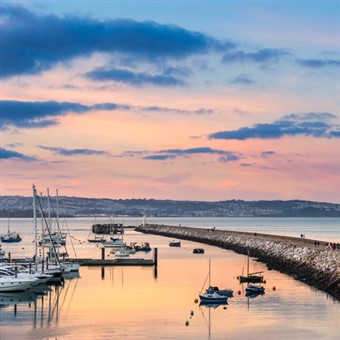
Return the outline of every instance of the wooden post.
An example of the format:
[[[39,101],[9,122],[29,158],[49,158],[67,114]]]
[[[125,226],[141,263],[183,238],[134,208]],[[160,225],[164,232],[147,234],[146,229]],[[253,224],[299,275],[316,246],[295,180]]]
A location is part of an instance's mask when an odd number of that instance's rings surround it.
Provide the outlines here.
[[[11,254],[12,253],[8,252],[8,260],[10,264],[11,262]]]
[[[103,246],[101,249],[102,254],[101,255],[101,259],[104,260],[105,260],[105,249]]]
[[[154,264],[156,268],[158,265],[158,248],[154,248]]]

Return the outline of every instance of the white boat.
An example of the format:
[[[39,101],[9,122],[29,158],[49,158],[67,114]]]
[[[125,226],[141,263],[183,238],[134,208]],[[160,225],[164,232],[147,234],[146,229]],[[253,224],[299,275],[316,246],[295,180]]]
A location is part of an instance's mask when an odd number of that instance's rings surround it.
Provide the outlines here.
[[[120,258],[125,257],[129,257],[130,255],[129,251],[127,249],[123,248],[120,249],[114,252],[115,257]]]
[[[0,276],[0,292],[22,291],[23,291],[37,284],[38,280],[37,278],[29,277],[24,278],[12,276]]]
[[[79,263],[68,261],[64,261],[66,262],[61,262],[61,266],[64,270],[64,274],[65,273],[79,272],[80,265],[79,264]]]
[[[110,238],[112,239],[108,242],[103,242],[102,244],[104,248],[113,248],[117,249],[126,248],[127,246],[123,239],[119,238]]]
[[[27,268],[19,267],[15,267],[11,265],[4,265],[0,266],[0,275],[4,277],[4,276],[15,277],[23,279],[30,278],[34,278],[38,280],[34,283],[36,284],[44,284],[48,282],[53,276],[45,273],[31,271],[31,273]]]
[[[227,302],[227,298],[229,297],[220,295],[218,293],[214,292],[212,293],[206,293],[201,295],[201,294],[199,295],[201,303],[202,302],[208,302],[214,304],[226,304]]]

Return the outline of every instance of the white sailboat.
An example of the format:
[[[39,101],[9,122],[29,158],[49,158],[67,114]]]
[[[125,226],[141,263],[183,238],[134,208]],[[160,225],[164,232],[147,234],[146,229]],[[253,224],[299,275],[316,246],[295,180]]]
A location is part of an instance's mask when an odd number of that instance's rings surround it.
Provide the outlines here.
[[[209,270],[208,275],[209,281],[209,285],[204,294],[199,294],[200,302],[203,303],[224,304],[226,305],[228,296],[232,296],[232,291],[230,290],[225,290],[221,291],[216,287],[212,287],[211,284],[211,261],[209,258]],[[226,295],[225,293],[227,292],[230,294],[231,291],[231,295]]]

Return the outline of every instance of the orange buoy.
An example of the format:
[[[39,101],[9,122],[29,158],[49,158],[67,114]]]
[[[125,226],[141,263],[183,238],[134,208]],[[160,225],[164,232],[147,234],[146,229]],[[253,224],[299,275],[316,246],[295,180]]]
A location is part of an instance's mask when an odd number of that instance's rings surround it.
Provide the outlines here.
[[[198,299],[197,298],[193,301],[196,303],[198,303]]]
[[[273,289],[274,292],[276,289],[276,287],[274,285],[272,289]]]

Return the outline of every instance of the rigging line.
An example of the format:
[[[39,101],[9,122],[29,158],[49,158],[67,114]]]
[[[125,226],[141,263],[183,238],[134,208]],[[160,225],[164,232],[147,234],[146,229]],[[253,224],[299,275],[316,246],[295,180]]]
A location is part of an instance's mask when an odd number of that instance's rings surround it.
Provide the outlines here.
[[[36,197],[38,202],[41,214],[44,222],[45,222],[50,239],[52,246],[53,251],[56,259],[57,261],[57,263],[60,267],[60,263],[59,258],[57,252],[55,248],[55,246],[52,240],[52,236],[46,219],[44,211],[43,211],[40,199],[40,197],[38,196]]]
[[[75,258],[78,259],[77,256],[75,248],[70,232],[68,225],[68,224],[65,218],[64,219],[64,223],[65,221],[66,228],[68,232],[72,247],[74,254],[75,254]],[[66,250],[66,246],[65,244],[65,248]]]

